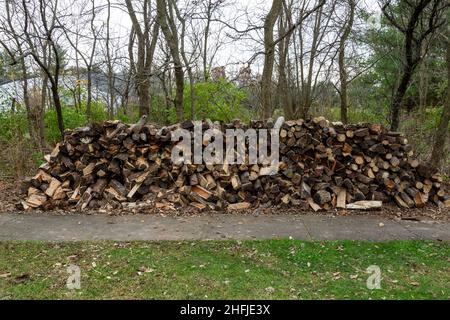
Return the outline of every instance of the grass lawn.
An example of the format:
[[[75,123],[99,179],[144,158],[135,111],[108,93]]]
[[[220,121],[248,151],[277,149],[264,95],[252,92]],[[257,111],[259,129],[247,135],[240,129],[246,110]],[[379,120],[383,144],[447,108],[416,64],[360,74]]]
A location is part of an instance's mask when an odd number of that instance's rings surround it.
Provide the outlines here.
[[[378,243],[357,241],[308,242],[292,240],[266,240],[258,241],[127,242],[79,242],[55,243],[33,242],[0,242],[0,299],[77,299],[81,298],[98,299],[119,298],[174,299],[370,299],[450,299],[450,243],[425,241],[398,241]],[[381,270],[381,289],[368,290],[365,284],[369,275],[365,270],[371,265],[378,265]],[[72,264],[81,268],[81,289],[70,290],[65,286],[68,276],[67,267]]]

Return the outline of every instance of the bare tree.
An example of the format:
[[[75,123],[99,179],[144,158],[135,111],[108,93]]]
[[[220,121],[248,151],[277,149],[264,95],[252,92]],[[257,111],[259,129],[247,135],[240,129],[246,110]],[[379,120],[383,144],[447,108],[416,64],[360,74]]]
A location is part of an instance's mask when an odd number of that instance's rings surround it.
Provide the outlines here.
[[[292,22],[292,9],[287,7],[284,3],[286,15],[287,25],[283,26],[282,20],[280,23],[279,38],[273,40],[273,28],[282,11],[283,1],[277,4],[274,0],[271,9],[266,17],[264,28],[264,65],[261,83],[261,115],[263,118],[270,117],[273,110],[272,106],[271,87],[275,47],[277,44],[279,48],[280,58],[279,73],[281,85],[287,88],[286,84],[285,65],[288,61],[287,57],[289,49],[289,45],[291,34],[299,33],[299,42],[293,42],[296,62],[296,67],[298,72],[298,63],[300,60],[300,73],[296,72],[301,81],[297,81],[299,90],[301,93],[300,103],[295,104],[303,108],[294,107],[294,103],[289,101],[290,97],[287,91],[283,99],[283,104],[289,106],[287,117],[296,117],[300,112],[304,117],[308,113],[311,105],[313,81],[316,83],[322,67],[325,63],[325,60],[322,61],[314,77],[314,62],[318,54],[319,49],[319,41],[323,39],[327,31],[327,26],[330,20],[329,14],[324,27],[322,24],[324,0],[319,0],[316,5],[309,9],[307,6],[310,2],[304,2],[301,8],[298,12],[298,17],[295,23]],[[309,54],[309,61],[308,76],[306,82],[304,79],[304,66],[303,62],[304,48],[303,49],[304,41],[302,35],[303,31],[301,30],[306,19],[315,13],[315,24],[310,53]],[[326,50],[331,51],[331,46],[325,45]],[[299,51],[295,48],[297,43],[299,44]],[[331,8],[335,7],[332,1]]]
[[[425,0],[403,1],[399,3],[399,8],[392,5],[391,0],[388,0],[382,3],[382,11],[384,16],[397,30],[401,32],[404,38],[404,61],[399,83],[396,89],[391,105],[390,114],[391,130],[397,130],[399,126],[400,116],[400,109],[405,95],[411,81],[411,79],[416,68],[423,59],[422,50],[423,43],[433,35],[435,31],[443,25],[446,21],[443,17],[445,10],[449,5],[448,1],[432,0]]]
[[[113,63],[111,55],[111,47],[110,49],[111,41],[110,31],[111,29],[110,25],[111,15],[111,1],[107,0],[107,7],[106,30],[106,36],[105,40],[106,58],[107,73],[108,85],[108,100],[107,104],[108,108],[108,117],[111,119],[113,116],[113,110],[115,102],[115,96],[114,87],[115,81]]]
[[[28,124],[28,128],[30,136],[35,143],[38,142],[35,131],[35,122],[34,124],[31,111],[29,98],[28,81],[28,73],[26,64],[25,57],[24,49],[21,42],[20,36],[17,32],[13,24],[13,14],[11,11],[11,5],[9,1],[5,1],[5,11],[6,15],[5,20],[3,24],[9,28],[3,28],[3,32],[8,33],[12,37],[15,48],[11,49],[10,45],[1,40],[0,39],[0,43],[4,49],[8,54],[14,64],[20,63],[20,67],[22,79],[23,99],[26,111]],[[41,140],[41,146],[42,144],[43,136]]]
[[[165,38],[173,61],[176,88],[175,105],[177,118],[180,122],[184,117],[183,98],[184,92],[184,74],[180,54],[178,34],[175,22],[173,4],[172,0],[167,3],[163,0],[157,0],[157,19]]]
[[[39,0],[37,5],[29,8],[30,3],[26,0],[22,0],[22,8],[24,12],[23,31],[28,47],[28,52],[24,53],[31,55],[35,61],[48,78],[53,101],[57,116],[58,127],[62,138],[64,137],[64,123],[62,113],[62,107],[59,92],[59,80],[61,68],[61,56],[60,47],[58,46],[55,33],[61,26],[57,24],[58,6],[58,2]],[[38,53],[36,41],[39,41],[44,38],[51,51],[52,63],[47,63],[46,56]],[[38,13],[34,14],[37,9]]]
[[[189,80],[190,94],[190,118],[193,119],[195,118],[195,98],[196,100],[194,81],[194,75],[192,69],[192,61],[188,57],[185,46],[186,30],[186,19],[185,15],[182,15],[179,9],[175,0],[171,0],[172,2],[172,7],[174,8],[177,17],[181,24],[180,45],[180,51],[188,76]],[[191,58],[195,57],[192,53]],[[206,77],[206,73],[205,74]]]
[[[130,0],[125,0],[127,10],[132,22],[132,32],[133,37],[130,37],[130,41],[133,45],[135,35],[137,42],[137,59],[136,64],[133,68],[135,72],[135,80],[136,90],[138,94],[139,102],[139,111],[140,115],[149,114],[151,110],[150,87],[150,83],[151,69],[157,41],[159,33],[159,24],[155,23],[155,22],[151,15],[150,0],[143,0],[142,16],[143,24],[142,27],[137,17],[136,12]],[[129,59],[133,62],[132,54]]]
[[[282,0],[273,0],[271,8],[265,19],[264,26],[264,64],[261,82],[261,118],[264,119],[271,117],[272,111],[272,105],[271,86],[275,52],[275,47],[273,36],[275,23],[280,15],[282,8]]]
[[[202,45],[200,48],[201,50],[203,73],[204,82],[209,80],[211,65],[215,55],[220,46],[220,42],[211,43],[211,36],[213,25],[216,19],[215,17],[223,6],[225,5],[225,0],[203,0],[198,2],[199,10],[198,15],[200,19],[204,21],[204,26],[201,33],[203,38]],[[214,53],[209,54],[212,50]]]
[[[340,90],[339,89],[340,100],[341,120],[344,124],[348,122],[347,110],[348,108],[347,95],[347,90],[348,80],[347,69],[345,63],[345,51],[346,43],[352,29],[354,20],[356,3],[355,0],[348,0],[349,12],[346,19],[344,24],[343,29],[339,43],[339,56],[338,60],[339,68]]]
[[[95,27],[95,21],[97,14],[97,9],[94,0],[90,0],[91,4],[90,9],[87,14],[91,17],[89,18],[90,36],[92,41],[86,52],[81,49],[79,43],[72,41],[72,36],[73,32],[66,25],[63,30],[66,36],[67,40],[71,47],[75,50],[77,57],[79,56],[83,62],[85,66],[86,70],[86,113],[88,120],[91,120],[92,91],[92,72],[94,64],[98,40],[101,31]],[[77,40],[81,36],[76,32],[75,36]],[[81,76],[79,73],[77,79],[80,80]],[[59,21],[60,25],[63,24]]]
[[[300,99],[299,104],[301,108],[297,110],[296,116],[300,115],[300,117],[305,118],[309,115],[320,74],[326,63],[331,61],[329,55],[334,47],[335,40],[333,38],[329,43],[323,40],[330,33],[332,18],[332,13],[335,9],[336,1],[329,1],[327,7],[322,6],[318,6],[316,12],[314,10],[310,42],[306,39],[303,28],[298,30],[299,56],[300,81],[299,94]]]
[[[288,120],[293,118],[293,108],[291,96],[289,88],[287,72],[287,67],[289,55],[289,47],[291,34],[286,35],[288,28],[292,27],[292,0],[289,4],[283,3],[283,11],[281,15],[280,15],[278,31],[279,32],[279,36],[282,40],[278,44],[278,53],[279,57],[278,66],[278,95],[280,99],[280,102],[284,110],[285,116]]]

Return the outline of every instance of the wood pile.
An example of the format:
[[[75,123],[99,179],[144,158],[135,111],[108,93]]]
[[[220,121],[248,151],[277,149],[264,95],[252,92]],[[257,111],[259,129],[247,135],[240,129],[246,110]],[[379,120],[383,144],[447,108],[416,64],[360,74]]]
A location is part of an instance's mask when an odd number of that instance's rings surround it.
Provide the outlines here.
[[[421,207],[430,201],[439,206],[449,206],[450,202],[440,177],[435,170],[415,158],[412,148],[401,133],[389,131],[381,125],[364,123],[344,125],[327,121],[324,117],[283,122],[279,132],[280,146],[280,159],[279,170],[276,175],[263,175],[264,167],[257,164],[219,164],[215,165],[195,164],[172,164],[171,153],[175,143],[170,140],[173,129],[182,128],[193,131],[193,121],[186,121],[172,126],[160,127],[150,124],[129,126],[119,121],[111,121],[66,131],[64,140],[56,146],[52,153],[45,156],[45,162],[34,177],[27,180],[26,196],[22,203],[23,209],[38,208],[44,209],[76,207],[82,210],[87,208],[94,209],[107,206],[118,207],[127,203],[154,199],[156,208],[177,208],[189,206],[202,210],[238,210],[275,205],[298,206],[305,209],[309,207],[315,210],[338,208],[343,209],[379,207],[382,202],[394,201],[398,206],[406,208]],[[202,124],[202,131],[211,128],[224,129],[273,128],[273,121],[252,121],[248,125],[237,120],[227,124],[204,120]],[[210,141],[205,137],[202,142],[204,149]]]

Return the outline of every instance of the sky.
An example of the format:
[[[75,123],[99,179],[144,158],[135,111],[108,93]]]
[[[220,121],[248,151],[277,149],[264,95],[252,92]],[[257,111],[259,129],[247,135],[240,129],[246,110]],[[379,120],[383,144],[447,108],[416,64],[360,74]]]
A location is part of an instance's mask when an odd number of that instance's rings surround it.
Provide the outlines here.
[[[255,53],[262,51],[262,29],[253,31],[240,39],[236,39],[237,33],[223,24],[216,21],[212,26],[209,51],[215,50],[217,37],[220,36],[220,46],[215,55],[212,67],[221,66],[226,66],[227,73],[237,72]],[[217,18],[240,30],[245,30],[249,25],[262,26],[264,22],[264,18],[270,8],[272,1],[262,0],[225,0]],[[112,6],[110,23],[111,27],[112,47],[117,57],[128,58],[127,48],[129,35],[132,24],[123,0],[111,0]],[[59,0],[60,8],[71,7],[63,14],[70,14],[65,18],[71,28],[77,29],[90,38],[90,27],[88,21],[83,21],[78,12],[88,12],[91,8],[91,0]],[[369,0],[359,0],[362,5],[377,15],[380,11],[377,1]],[[97,15],[95,23],[97,28],[105,28],[107,13],[106,8]],[[252,64],[252,72],[257,73],[262,73],[262,54]],[[82,39],[80,46],[85,53],[90,52],[91,40],[85,37],[84,44]],[[98,44],[99,51],[98,60],[104,59],[105,45],[101,40]],[[68,55],[70,56],[69,65],[74,65],[75,50],[68,49]],[[96,7],[105,7],[107,0],[95,0]],[[180,7],[190,9],[186,4],[194,0],[179,0]],[[317,0],[303,0],[308,2],[310,7],[314,6]],[[185,48],[189,51],[189,39],[185,39]],[[135,11],[139,11],[138,1],[134,1]],[[71,48],[66,39],[64,47]],[[151,5],[155,7],[155,0],[150,0]],[[117,63],[118,70],[121,64]],[[72,35],[72,43],[75,41]]]
[[[216,54],[213,66],[227,66],[227,72],[237,71],[241,67],[253,56],[255,52],[261,51],[262,45],[262,30],[250,33],[252,37],[259,41],[244,39],[237,41],[231,38],[226,37],[226,34],[236,34],[230,29],[221,24],[216,24],[211,32],[212,41],[218,34],[222,35],[223,43]],[[220,19],[232,25],[239,30],[244,30],[248,25],[250,18],[252,24],[262,26],[264,17],[270,9],[272,1],[262,0],[225,0],[223,8],[221,10]],[[131,27],[131,21],[122,0],[115,4],[112,13],[112,27],[115,31],[116,36],[126,41]],[[374,22],[379,21],[380,8],[378,2],[374,0],[359,0],[360,4],[374,14]],[[256,72],[262,72],[262,59],[256,59],[251,68]],[[309,2],[311,7],[315,4],[315,0],[304,0]],[[186,3],[186,1],[180,1],[180,3]]]

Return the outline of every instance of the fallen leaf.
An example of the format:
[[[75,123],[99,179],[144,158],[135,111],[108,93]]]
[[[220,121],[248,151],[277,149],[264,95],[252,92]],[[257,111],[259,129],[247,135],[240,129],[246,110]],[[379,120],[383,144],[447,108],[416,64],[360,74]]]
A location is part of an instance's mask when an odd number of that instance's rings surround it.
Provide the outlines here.
[[[139,268],[139,272],[137,273],[141,272],[142,273],[151,273],[155,271],[155,269],[146,267],[144,266],[143,266]]]
[[[272,287],[269,287],[265,288],[266,293],[267,292],[270,293],[270,294],[275,292],[275,289]]]

